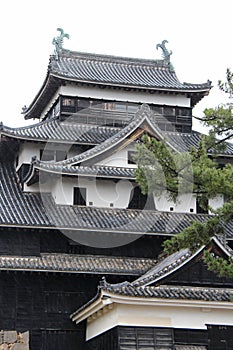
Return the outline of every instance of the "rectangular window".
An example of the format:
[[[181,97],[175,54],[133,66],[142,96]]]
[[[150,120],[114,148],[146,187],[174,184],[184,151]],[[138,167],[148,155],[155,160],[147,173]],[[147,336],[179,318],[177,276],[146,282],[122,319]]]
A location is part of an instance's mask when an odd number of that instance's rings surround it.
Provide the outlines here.
[[[86,188],[76,187],[75,186],[74,191],[73,204],[75,205],[86,206]]]
[[[128,151],[128,164],[136,164],[135,159],[136,152],[134,151]]]
[[[206,199],[201,201],[200,198],[197,197],[196,202],[196,213],[204,214],[208,214],[208,200]]]
[[[62,105],[65,106],[75,106],[75,99],[73,98],[63,98],[62,101]]]
[[[40,150],[40,160],[45,161],[61,161],[66,159],[67,158],[67,154],[66,151],[60,150],[52,150],[46,149],[44,150]]]

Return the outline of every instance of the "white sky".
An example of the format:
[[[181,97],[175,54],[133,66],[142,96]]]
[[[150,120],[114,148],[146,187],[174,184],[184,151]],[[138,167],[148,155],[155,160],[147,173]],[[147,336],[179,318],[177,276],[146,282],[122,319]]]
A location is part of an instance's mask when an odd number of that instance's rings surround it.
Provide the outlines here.
[[[53,52],[52,38],[60,34],[55,30],[61,26],[70,36],[70,40],[64,39],[64,48],[78,51],[155,59],[161,58],[161,50],[156,50],[156,45],[164,39],[168,40],[168,49],[173,51],[171,58],[177,75],[181,82],[200,83],[211,80],[214,86],[209,96],[203,99],[194,110],[194,114],[200,116],[206,107],[215,106],[225,100],[225,94],[220,92],[216,86],[219,79],[224,79],[227,66],[233,69],[232,20],[232,1],[228,0],[215,1],[211,0],[142,0],[67,0],[63,1],[57,0],[8,0],[0,3],[0,14],[1,52],[0,58],[1,80],[1,98],[0,121],[9,126],[18,126],[28,124],[23,118],[21,111],[23,105],[29,105],[42,85],[46,75],[49,57]]]

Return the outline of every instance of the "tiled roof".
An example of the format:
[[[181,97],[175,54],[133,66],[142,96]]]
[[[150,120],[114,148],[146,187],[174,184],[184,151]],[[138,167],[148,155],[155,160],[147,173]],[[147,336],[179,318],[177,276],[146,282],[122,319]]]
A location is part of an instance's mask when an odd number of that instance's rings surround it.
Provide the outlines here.
[[[112,294],[117,296],[141,298],[165,299],[188,300],[227,302],[232,302],[233,293],[233,289],[224,287],[225,288],[207,287],[201,285],[197,287],[191,286],[183,286],[168,285],[164,284],[161,278],[181,267],[181,265],[196,257],[203,252],[204,248],[208,250],[209,246],[203,246],[196,252],[192,253],[187,249],[181,250],[165,258],[161,261],[155,262],[154,266],[138,278],[132,282],[126,281],[114,284],[108,283],[104,276],[99,284],[98,291],[95,297],[79,308],[70,318],[76,317],[76,316],[100,297],[107,296],[111,297]],[[211,240],[218,244],[218,238],[215,237]],[[151,285],[157,281],[157,285]]]
[[[178,251],[157,263],[154,267],[134,281],[133,280],[132,285],[137,286],[144,286],[148,285],[157,281],[169,273],[173,272],[183,264],[192,256],[191,252],[187,249],[183,249],[183,250]]]
[[[143,121],[148,119],[150,121],[150,117],[152,112],[147,104],[143,104],[137,112],[136,112],[134,117],[130,123],[115,134],[102,143],[94,147],[93,148],[73,157],[56,163],[63,166],[70,165],[86,161],[91,159],[111,149],[117,145],[121,143],[139,127]],[[153,125],[159,135],[161,134],[160,130],[158,129],[157,125]]]
[[[55,163],[38,162],[34,164],[34,168],[39,170],[51,172],[55,174],[71,175],[84,176],[105,177],[120,178],[135,179],[134,173],[134,169],[132,168],[117,167],[105,166],[71,166],[73,167],[66,166],[62,166]]]
[[[227,288],[198,287],[178,286],[164,285],[156,286],[141,286],[137,287],[128,282],[126,282],[115,284],[110,284],[106,282],[104,276],[103,279],[94,298],[93,298],[83,305],[69,317],[74,321],[78,315],[89,306],[98,299],[101,295],[105,297],[111,296],[113,295],[133,298],[154,299],[165,299],[197,301],[220,302],[227,302],[232,303],[233,289]]]
[[[170,132],[164,133],[164,136],[166,140],[168,140],[169,144],[174,147],[177,151],[186,151],[190,150],[191,147],[197,147],[199,142],[201,141],[201,137],[204,135],[200,133],[195,131],[190,132],[192,133],[184,133]],[[225,149],[221,152],[225,155],[229,155],[232,156],[233,154],[233,144],[231,143],[225,143]],[[211,149],[210,152],[211,154]]]
[[[167,286],[163,285],[155,287],[153,286],[142,286],[138,287],[134,286],[130,283],[127,284],[117,285],[104,284],[106,285],[102,287],[103,294],[106,292],[113,293],[119,295],[135,297],[152,298],[173,299],[192,300],[215,301],[226,302],[230,302],[233,295],[233,289],[221,288],[199,287],[175,286]]]
[[[166,277],[188,263],[191,260],[195,259],[202,254],[205,247],[201,246],[195,253],[191,253],[189,249],[183,249],[172,254],[164,258],[159,261],[150,269],[144,274],[135,280],[131,284],[137,287],[144,286],[148,286],[155,283],[158,284]],[[224,253],[229,257],[233,258],[233,251],[226,242],[222,242],[224,241],[223,237],[220,235],[217,237],[213,237],[211,240],[212,247],[214,244],[218,246],[218,250],[220,250]]]
[[[97,169],[95,167],[88,169],[83,166],[79,167],[75,166],[71,167],[73,165],[81,163],[82,165],[87,161],[91,161],[93,164],[96,157],[103,157],[106,152],[113,153],[115,148],[124,143],[128,144],[128,139],[136,130],[141,128],[143,130],[146,126],[142,125],[147,123],[152,133],[157,135],[160,140],[165,140],[168,146],[180,152],[184,152],[190,150],[191,147],[197,147],[201,139],[201,134],[197,132],[192,132],[191,134],[179,133],[165,133],[160,130],[154,118],[153,113],[149,106],[143,103],[130,123],[122,129],[114,130],[116,132],[110,136],[90,149],[80,154],[74,156],[65,160],[54,163],[37,160],[33,162],[26,180],[32,177],[35,169],[53,172],[56,173],[69,175],[74,174],[78,175],[83,174],[89,174],[93,173],[104,174],[108,173],[109,176],[121,173],[120,177],[128,177],[130,172],[132,178],[133,174],[132,170],[114,169],[107,168]],[[88,129],[88,133],[81,134],[83,143],[85,138],[87,142],[87,137],[89,132],[95,135],[95,141],[99,140],[100,142],[103,130],[104,130],[104,138],[106,135],[106,129],[100,129],[97,127]],[[225,155],[233,155],[233,144],[228,143],[224,152]],[[62,130],[62,125],[61,123],[60,133],[66,134],[66,129]],[[83,126],[78,130],[78,123],[76,125],[78,131],[83,130]],[[100,133],[100,137],[96,136]],[[141,135],[142,131],[139,132]]]
[[[28,126],[17,128],[13,128],[2,125],[0,131],[2,134],[11,137],[24,140],[32,140],[45,142],[49,141],[54,142],[52,141],[60,142],[62,141],[73,144],[73,143],[92,144],[98,144],[103,142],[114,135],[120,130],[119,128],[104,126],[89,125],[72,122],[61,121],[54,119],[52,120],[44,121]]]
[[[139,59],[84,53],[63,50],[58,60],[52,58],[50,64],[50,73],[56,76],[82,82],[92,82],[123,86],[142,87],[183,90],[206,90],[210,88],[210,83],[198,84],[181,83],[172,69],[170,69],[170,65],[168,61],[164,60],[155,60]]]
[[[105,208],[84,207],[80,206],[60,205],[56,205],[50,194],[28,193],[21,190],[13,164],[9,163],[0,163],[0,225],[21,226],[45,227],[65,229],[88,230],[92,230],[102,232],[121,232],[137,234],[141,235],[145,233],[158,234],[167,234],[172,235],[180,232],[194,220],[201,222],[206,220],[211,216],[204,214],[162,212],[146,210]],[[225,231],[228,239],[233,238],[233,223],[231,222],[225,226]]]
[[[0,270],[38,271],[47,272],[85,273],[99,273],[103,274],[108,273],[112,274],[119,273],[127,275],[138,275],[145,272],[149,268],[155,264],[155,259],[134,258],[101,256],[87,255],[57,254],[42,254],[39,256],[31,256],[27,257],[23,256],[0,256]]]
[[[192,147],[197,147],[201,139],[202,134],[193,130],[191,133],[165,132],[160,130],[153,112],[147,105],[141,105],[138,111],[131,120],[128,125],[123,128],[85,124],[80,124],[74,121],[60,121],[56,119],[45,121],[24,127],[17,128],[13,128],[1,125],[0,132],[4,135],[15,138],[25,140],[32,140],[45,142],[49,141],[54,142],[61,142],[86,144],[96,145],[98,146],[72,159],[66,160],[63,165],[69,164],[73,161],[83,161],[87,158],[107,149],[111,145],[113,146],[124,138],[139,126],[145,117],[149,119],[151,127],[161,140],[165,139],[168,144],[174,149],[181,152],[188,151]],[[223,155],[233,155],[233,143],[226,143],[226,147],[223,151]]]
[[[43,84],[37,95],[25,113],[25,118],[40,118],[42,112],[45,106],[54,95],[63,82],[68,82],[86,84],[90,84],[115,87],[119,88],[153,90],[175,93],[189,93],[192,100],[192,105],[194,105],[206,95],[208,94],[211,87],[211,82],[207,81],[206,83],[200,84],[181,83],[178,79],[175,73],[171,68],[170,62],[166,60],[157,60],[137,59],[112,56],[83,53],[63,50],[59,56],[58,61],[53,55],[51,57],[47,75]]]

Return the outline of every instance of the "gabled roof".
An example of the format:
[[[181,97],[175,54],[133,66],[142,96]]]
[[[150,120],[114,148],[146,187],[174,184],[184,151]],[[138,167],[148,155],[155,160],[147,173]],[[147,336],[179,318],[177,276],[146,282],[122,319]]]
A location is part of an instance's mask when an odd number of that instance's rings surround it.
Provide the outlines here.
[[[114,153],[115,149],[120,147],[122,148],[131,143],[143,134],[145,130],[149,130],[152,134],[155,134],[161,141],[163,138],[163,134],[154,121],[153,117],[153,113],[150,108],[148,104],[142,104],[134,116],[129,124],[120,130],[114,135],[102,143],[78,155],[68,159],[56,163],[64,166],[87,162],[92,161],[100,157],[103,159],[107,155]],[[174,146],[169,144],[169,140],[167,143],[172,149]]]
[[[192,253],[187,249],[183,249],[172,254],[166,258],[158,262],[153,268],[137,279],[131,284],[136,287],[143,286],[148,286],[152,284],[156,284],[161,283],[164,279],[170,277],[168,276],[180,269],[186,265],[191,261],[197,259],[197,257],[201,255],[206,247],[204,246],[198,250],[194,253]],[[223,242],[223,237],[217,237],[219,238],[213,237],[211,243],[212,247],[217,246],[224,256],[233,258],[233,251],[228,245]]]
[[[27,182],[31,180],[36,170],[60,174],[76,176],[96,174],[110,177],[115,175],[122,178],[133,178],[133,171],[129,169],[106,167],[97,167],[93,164],[101,159],[108,157],[119,149],[121,149],[133,142],[145,132],[150,134],[160,140],[164,140],[170,148],[179,152],[184,152],[189,151],[191,147],[197,147],[201,139],[201,134],[197,132],[192,132],[191,134],[179,133],[166,133],[160,130],[156,122],[153,112],[147,104],[142,104],[129,124],[123,128],[117,130],[113,128],[107,129],[98,127],[92,128],[86,128],[86,133],[82,125],[79,131],[79,125],[75,123],[77,129],[76,138],[78,133],[82,140],[91,134],[92,135],[96,135],[96,140],[100,141],[101,137],[106,136],[107,130],[110,137],[107,138],[102,142],[82,153],[61,161],[55,162],[47,162],[36,159],[33,160],[26,179]],[[233,145],[228,143],[224,152],[224,155],[233,156]],[[56,129],[62,134],[63,123],[55,129],[56,135],[57,135]],[[63,133],[64,134],[68,131],[65,129]],[[49,141],[53,142],[53,137]],[[100,133],[100,137],[98,138],[98,133]],[[88,164],[89,168],[84,165]],[[110,132],[114,133],[110,136]]]
[[[218,238],[214,237],[211,242],[210,245],[201,247],[197,252],[191,253],[188,249],[184,249],[173,254],[156,263],[155,266],[133,282],[127,282],[127,281],[115,284],[107,283],[104,277],[99,285],[97,295],[71,315],[73,321],[84,319],[81,315],[85,315],[85,309],[91,308],[91,304],[97,303],[98,299],[101,306],[100,302],[109,298],[110,302],[120,302],[122,297],[126,303],[125,297],[129,298],[131,304],[135,298],[135,303],[140,303],[139,299],[152,300],[152,302],[157,299],[165,299],[175,300],[221,302],[227,302],[231,303],[233,294],[233,288],[220,288],[201,286],[196,287],[190,286],[178,286],[162,284],[163,280],[163,277],[167,277],[175,271],[181,268],[191,260],[194,259],[213,244],[218,245],[219,249],[223,249],[223,254],[227,254],[228,257],[233,257],[233,251],[224,248]],[[152,285],[150,284],[157,282],[157,285]]]
[[[26,119],[35,118],[39,118],[44,107],[52,97],[60,86],[65,82],[97,85],[131,89],[139,89],[153,91],[163,91],[167,93],[179,93],[188,94],[192,99],[192,106],[204,96],[209,93],[211,86],[210,82],[199,84],[181,83],[178,79],[168,60],[152,60],[121,57],[78,52],[66,50],[61,50],[58,60],[55,56],[51,56],[46,78],[42,86],[34,100],[26,111],[25,116]]]

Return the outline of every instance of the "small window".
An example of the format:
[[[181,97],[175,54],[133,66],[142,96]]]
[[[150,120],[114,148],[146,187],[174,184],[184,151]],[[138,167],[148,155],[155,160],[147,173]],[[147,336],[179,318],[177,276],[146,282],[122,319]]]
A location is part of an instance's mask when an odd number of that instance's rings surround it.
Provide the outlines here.
[[[135,158],[136,152],[134,151],[128,151],[128,164],[136,164]]]
[[[75,106],[75,99],[71,98],[63,98],[62,101],[62,105],[65,106]]]
[[[197,197],[196,202],[196,213],[201,214],[208,214],[208,201],[209,200],[205,199],[201,201],[200,198]]]
[[[66,151],[60,150],[50,150],[46,149],[44,150],[40,150],[40,159],[43,161],[61,161],[66,159],[67,158],[67,154]]]
[[[76,187],[74,189],[74,193],[73,204],[75,205],[86,206],[86,188]]]
[[[104,110],[111,110],[111,111],[115,109],[115,107],[114,103],[110,102],[104,102],[103,104]]]

